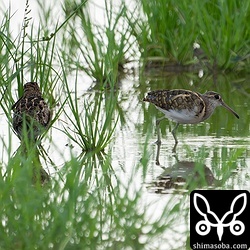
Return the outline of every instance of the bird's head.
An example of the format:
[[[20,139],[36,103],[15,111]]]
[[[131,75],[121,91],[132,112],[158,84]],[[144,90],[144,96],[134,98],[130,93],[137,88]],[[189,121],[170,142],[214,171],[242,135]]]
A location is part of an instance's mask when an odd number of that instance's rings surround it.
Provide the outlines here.
[[[232,113],[239,119],[239,115],[231,108],[224,102],[220,94],[217,93],[212,91],[207,91],[209,92],[206,92],[203,96],[207,98],[208,98],[209,102],[213,107],[214,105],[214,108],[218,106],[222,106],[224,107]]]

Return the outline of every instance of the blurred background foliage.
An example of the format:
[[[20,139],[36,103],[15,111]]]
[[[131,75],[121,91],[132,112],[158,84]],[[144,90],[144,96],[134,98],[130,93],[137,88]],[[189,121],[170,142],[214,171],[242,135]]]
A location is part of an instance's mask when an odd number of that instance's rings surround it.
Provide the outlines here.
[[[0,44],[0,119],[2,130],[0,137],[0,221],[0,249],[189,249],[189,207],[189,193],[196,188],[236,188],[249,189],[248,163],[249,159],[249,83],[249,1],[198,0],[184,1],[165,0],[99,1],[65,0],[60,4],[39,0],[36,4],[37,16],[31,6],[31,2],[27,0],[20,29],[13,20],[16,14],[11,12],[11,8],[1,7]],[[173,141],[168,128],[169,122],[162,122],[163,146],[158,150],[153,143],[155,139],[155,121],[160,115],[153,106],[142,103],[143,96],[152,89],[170,89],[175,88],[189,89],[203,93],[210,89],[219,92],[226,103],[236,110],[240,117],[240,121],[220,107],[206,124],[179,126],[178,137],[181,141],[177,155],[170,154]],[[23,94],[23,82],[38,81],[44,96],[52,108],[54,118],[41,144],[28,149],[25,155],[19,147],[11,127],[11,106]],[[161,166],[155,166],[155,157],[159,151]],[[15,36],[13,25],[18,30]]]

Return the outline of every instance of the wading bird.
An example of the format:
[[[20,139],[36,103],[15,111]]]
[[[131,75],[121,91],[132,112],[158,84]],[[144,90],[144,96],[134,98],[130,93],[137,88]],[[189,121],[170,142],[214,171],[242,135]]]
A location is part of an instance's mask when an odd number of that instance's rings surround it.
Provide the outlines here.
[[[178,89],[173,90],[156,90],[148,93],[146,97],[142,101],[153,103],[158,109],[166,115],[156,121],[157,133],[157,139],[156,143],[161,144],[160,134],[159,127],[160,122],[165,118],[167,118],[177,123],[172,132],[172,134],[175,140],[175,145],[172,152],[175,152],[178,141],[176,135],[176,131],[180,123],[181,124],[196,124],[201,122],[209,118],[213,113],[216,107],[220,106],[224,107],[232,113],[238,118],[239,118],[238,114],[233,110],[224,102],[219,94],[213,91],[209,91],[203,94],[196,92],[188,90]]]
[[[24,85],[24,93],[22,97],[12,106],[12,110],[14,111],[13,120],[12,122],[14,130],[21,141],[26,137],[31,141],[35,141],[39,135],[40,135],[47,129],[51,119],[51,112],[48,106],[44,100],[42,94],[38,85],[36,82],[29,82]]]

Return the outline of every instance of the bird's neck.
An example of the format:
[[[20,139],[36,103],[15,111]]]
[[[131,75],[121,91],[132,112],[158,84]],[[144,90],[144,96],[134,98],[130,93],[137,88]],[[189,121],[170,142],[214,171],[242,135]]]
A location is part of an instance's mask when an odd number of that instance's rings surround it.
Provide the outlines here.
[[[209,118],[213,113],[216,107],[217,106],[212,103],[212,101],[211,103],[207,97],[204,98],[203,96],[203,99],[205,103],[205,108],[204,117],[203,115],[202,121],[203,121]]]
[[[41,97],[41,95],[42,97],[41,92],[33,91],[27,91],[29,92],[24,92],[24,98],[35,97]]]

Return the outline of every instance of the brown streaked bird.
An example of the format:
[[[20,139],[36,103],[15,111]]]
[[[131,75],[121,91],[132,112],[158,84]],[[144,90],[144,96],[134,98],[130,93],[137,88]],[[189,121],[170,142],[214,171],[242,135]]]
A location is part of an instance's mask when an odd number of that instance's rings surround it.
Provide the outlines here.
[[[29,82],[24,85],[24,93],[22,97],[11,107],[14,112],[13,119],[12,124],[13,122],[13,127],[19,139],[22,141],[25,136],[24,133],[26,131],[28,139],[33,141],[47,129],[51,119],[51,112],[48,106],[44,100],[42,94],[38,85],[36,82]]]
[[[172,90],[156,90],[148,93],[146,97],[142,101],[153,103],[158,109],[166,115],[156,121],[157,131],[157,139],[156,143],[161,144],[160,134],[159,127],[160,122],[165,118],[167,118],[177,123],[172,132],[172,134],[175,140],[175,145],[173,149],[174,153],[178,142],[176,135],[176,130],[180,124],[196,124],[201,122],[209,118],[213,113],[216,107],[220,106],[224,107],[232,113],[238,118],[239,118],[238,114],[233,110],[224,102],[219,94],[213,91],[209,91],[203,94],[196,92],[188,90],[178,89]]]

